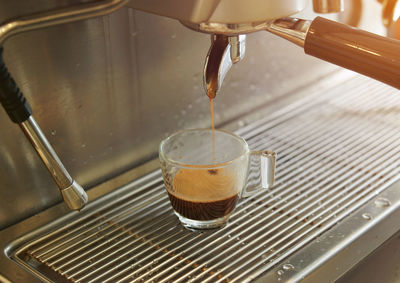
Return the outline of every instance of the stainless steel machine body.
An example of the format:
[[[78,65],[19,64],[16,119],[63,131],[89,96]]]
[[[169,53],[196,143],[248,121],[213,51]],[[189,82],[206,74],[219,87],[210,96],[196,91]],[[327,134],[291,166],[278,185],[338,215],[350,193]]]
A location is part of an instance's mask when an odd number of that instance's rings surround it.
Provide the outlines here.
[[[33,108],[38,123],[70,173],[85,188],[89,188],[155,157],[155,151],[160,139],[167,134],[183,127],[205,127],[209,125],[208,106],[204,101],[202,83],[202,68],[209,44],[209,36],[191,31],[176,21],[126,8],[122,8],[109,16],[56,26],[17,35],[5,41],[4,58],[9,69]],[[303,56],[300,50],[284,44],[281,40],[264,34],[263,36],[248,35],[248,47],[251,51],[238,68],[234,68],[227,78],[224,90],[227,94],[216,103],[216,124],[222,124],[239,117],[253,108],[314,81],[316,72],[320,78],[332,71],[333,67]],[[33,151],[15,126],[4,116],[1,120],[3,133],[1,141],[1,200],[0,227],[5,227],[36,213],[58,202],[60,197],[47,173]],[[49,0],[41,8],[4,2],[0,21],[5,22],[23,15],[61,8]],[[245,102],[239,100],[245,92],[249,101]]]

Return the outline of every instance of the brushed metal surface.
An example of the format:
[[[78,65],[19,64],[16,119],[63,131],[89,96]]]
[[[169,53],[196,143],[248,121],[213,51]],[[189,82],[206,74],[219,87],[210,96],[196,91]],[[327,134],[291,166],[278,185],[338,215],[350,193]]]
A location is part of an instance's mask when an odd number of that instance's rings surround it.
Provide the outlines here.
[[[67,8],[56,9],[39,13],[23,15],[17,18],[3,23],[0,27],[0,43],[3,44],[6,39],[14,35],[35,30],[57,25],[61,25],[102,16],[107,15],[117,10],[125,5],[129,0],[105,0],[103,1],[97,1],[90,3],[84,3],[77,5],[72,5]]]
[[[27,120],[21,123],[20,126],[22,130],[34,147],[48,169],[49,173],[53,175],[54,180],[60,189],[60,190],[64,189],[68,187],[72,184],[73,180],[71,176],[70,176],[53,149],[49,144],[46,138],[43,134],[40,128],[37,124],[34,118],[31,115]]]
[[[276,111],[274,104],[262,109],[265,117],[238,130],[253,149],[273,148],[278,152],[276,184],[272,189],[240,202],[228,225],[222,229],[205,233],[194,233],[182,228],[172,210],[158,170],[119,188],[89,204],[82,214],[71,213],[59,219],[55,214],[51,223],[45,213],[35,219],[43,222],[33,230],[32,221],[18,224],[0,233],[0,246],[5,247],[5,255],[33,271],[45,281],[51,279],[58,282],[65,279],[82,282],[140,282],[144,280],[162,282],[176,281],[189,282],[249,282],[255,280],[259,282],[333,282],[397,231],[400,227],[397,220],[400,214],[400,155],[398,127],[400,98],[397,90],[346,72],[336,77],[337,86],[330,87],[324,81],[297,94],[301,97]],[[0,264],[8,268],[3,274],[10,279],[15,279],[10,270],[21,272],[20,279],[33,278],[3,255]]]
[[[202,86],[202,70],[209,43],[209,36],[191,31],[177,21],[124,8],[108,16],[49,28],[14,36],[5,43],[4,57],[10,71],[31,104],[36,119],[71,175],[86,189],[90,188],[154,157],[160,140],[169,133],[184,128],[209,126],[209,110]],[[306,56],[298,49],[271,35],[261,33],[248,36],[247,43],[248,52],[243,61],[234,66],[227,76],[219,97],[215,102],[216,124],[221,125],[241,116],[262,105],[267,104],[330,73],[335,67]],[[59,194],[46,170],[17,127],[8,120],[4,112],[0,111],[0,203],[0,229],[13,224],[61,201]],[[62,7],[74,2],[42,1],[0,1],[0,23],[24,14]]]

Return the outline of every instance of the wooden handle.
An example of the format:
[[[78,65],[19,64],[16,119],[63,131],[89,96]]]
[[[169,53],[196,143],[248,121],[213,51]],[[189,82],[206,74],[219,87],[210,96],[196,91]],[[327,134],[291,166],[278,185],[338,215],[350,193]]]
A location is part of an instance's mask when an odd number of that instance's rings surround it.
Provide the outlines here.
[[[312,23],[308,31],[305,41],[304,47],[305,53],[370,77],[400,89],[400,41],[384,37],[329,20],[319,17],[317,17]]]

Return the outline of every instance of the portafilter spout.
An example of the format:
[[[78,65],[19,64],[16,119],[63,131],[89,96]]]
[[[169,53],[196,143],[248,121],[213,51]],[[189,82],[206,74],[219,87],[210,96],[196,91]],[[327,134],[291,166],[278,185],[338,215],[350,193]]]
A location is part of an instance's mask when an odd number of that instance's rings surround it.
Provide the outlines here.
[[[219,34],[211,34],[211,45],[205,61],[203,76],[203,81],[207,96],[212,99],[215,98],[222,85],[222,83],[226,75],[233,63],[237,63],[244,57],[245,51],[245,35],[226,36]]]

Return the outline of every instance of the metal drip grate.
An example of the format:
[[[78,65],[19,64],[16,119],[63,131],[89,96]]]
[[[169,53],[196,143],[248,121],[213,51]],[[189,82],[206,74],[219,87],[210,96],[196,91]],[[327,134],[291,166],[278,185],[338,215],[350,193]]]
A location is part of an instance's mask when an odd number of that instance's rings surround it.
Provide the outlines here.
[[[272,149],[278,153],[276,184],[273,189],[241,201],[226,227],[216,231],[201,233],[190,232],[182,228],[173,213],[159,172],[155,172],[141,180],[120,189],[121,193],[103,197],[97,206],[79,218],[74,217],[18,249],[13,258],[21,263],[37,270],[51,280],[82,282],[199,282],[242,282],[251,281],[301,248],[340,221],[398,179],[400,175],[400,96],[398,91],[364,78],[358,77],[321,93],[317,92],[277,112],[238,131],[248,142],[252,149]]]

